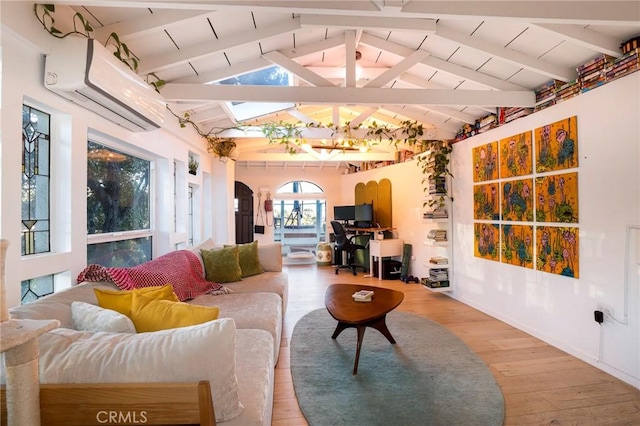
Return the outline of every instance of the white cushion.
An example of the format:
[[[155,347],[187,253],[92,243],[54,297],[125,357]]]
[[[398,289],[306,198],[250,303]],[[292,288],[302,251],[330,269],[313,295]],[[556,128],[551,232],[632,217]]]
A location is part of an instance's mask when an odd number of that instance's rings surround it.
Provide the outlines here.
[[[129,317],[113,310],[103,308],[89,303],[74,301],[71,305],[73,328],[80,331],[90,331],[95,332],[99,331],[123,333],[136,333],[135,326]]]
[[[97,332],[93,333],[61,328],[44,334],[39,339],[40,359],[39,363],[41,383],[108,383],[147,382],[195,382],[207,379],[210,383],[217,422],[229,420],[241,414],[244,408],[239,399],[235,359],[235,345],[236,329],[233,319],[220,319],[198,325],[154,332],[133,334]]]
[[[258,256],[261,264],[265,272],[278,272],[282,271],[282,244],[279,242],[273,242],[275,243],[258,244]]]

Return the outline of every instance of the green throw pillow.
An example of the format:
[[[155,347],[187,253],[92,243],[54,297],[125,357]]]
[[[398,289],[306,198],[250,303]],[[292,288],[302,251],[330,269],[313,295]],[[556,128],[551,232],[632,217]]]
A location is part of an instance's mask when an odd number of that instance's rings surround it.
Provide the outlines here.
[[[209,281],[221,283],[240,281],[242,276],[242,271],[239,262],[239,248],[235,246],[214,250],[201,250],[205,271],[205,278]]]
[[[263,273],[264,271],[259,259],[258,252],[258,242],[257,240],[250,243],[237,245],[239,252],[239,262],[242,273],[241,274],[243,278]],[[232,247],[234,246],[229,246],[225,245],[225,247]]]

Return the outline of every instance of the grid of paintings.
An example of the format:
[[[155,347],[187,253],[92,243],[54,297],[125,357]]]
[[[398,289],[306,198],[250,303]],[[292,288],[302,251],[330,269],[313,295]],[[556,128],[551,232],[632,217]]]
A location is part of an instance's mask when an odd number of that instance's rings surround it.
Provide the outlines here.
[[[573,116],[526,132],[473,148],[472,153],[474,184],[473,196],[474,220],[474,255],[480,258],[574,278],[579,278],[578,240],[579,236],[578,181],[578,172],[568,170],[578,168],[577,116]]]

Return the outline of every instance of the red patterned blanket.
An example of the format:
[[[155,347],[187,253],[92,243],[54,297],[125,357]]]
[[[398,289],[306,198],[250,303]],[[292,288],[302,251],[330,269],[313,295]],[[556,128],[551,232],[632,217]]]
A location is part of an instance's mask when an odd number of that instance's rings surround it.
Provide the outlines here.
[[[95,264],[88,265],[77,277],[77,282],[88,281],[92,282],[103,281],[114,282],[121,290],[129,290],[142,287],[159,286],[167,284],[171,284],[178,298],[182,301],[189,300],[203,294],[220,294],[229,293],[230,290],[218,283],[208,281],[204,278],[200,262],[196,254],[187,250],[178,250],[164,255],[135,267],[125,268],[106,267]]]

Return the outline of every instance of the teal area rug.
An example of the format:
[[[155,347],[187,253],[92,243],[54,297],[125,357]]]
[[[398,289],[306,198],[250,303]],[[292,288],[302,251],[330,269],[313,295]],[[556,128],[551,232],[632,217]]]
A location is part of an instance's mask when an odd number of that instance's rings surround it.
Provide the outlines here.
[[[504,403],[502,394],[488,367],[461,340],[437,323],[413,314],[393,311],[387,315],[387,326],[398,344],[392,345],[376,329],[366,328],[357,375],[352,375],[356,346],[356,329],[345,329],[336,340],[330,339],[337,323],[324,308],[306,314],[295,326],[291,341],[291,368],[295,392],[302,412],[311,426],[439,425],[454,426],[503,425]]]

